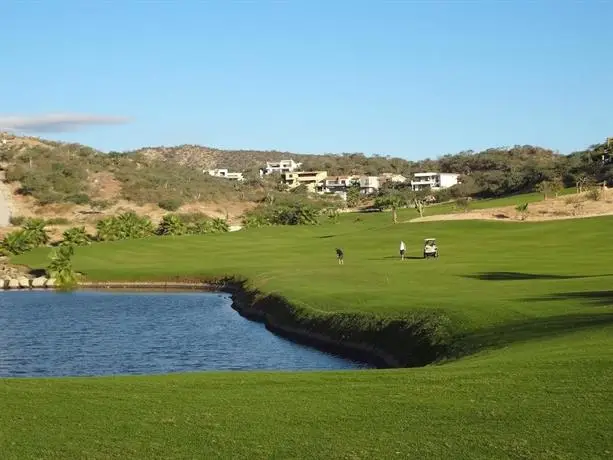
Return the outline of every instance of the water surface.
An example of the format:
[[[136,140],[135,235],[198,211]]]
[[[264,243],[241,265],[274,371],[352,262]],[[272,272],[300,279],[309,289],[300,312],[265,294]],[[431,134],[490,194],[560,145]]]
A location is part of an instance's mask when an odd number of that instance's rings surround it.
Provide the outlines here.
[[[194,292],[154,292],[82,291],[67,293],[48,291],[0,291],[0,377],[87,376],[121,374],[150,374],[210,370],[312,370],[362,368],[368,366],[290,342],[271,333],[262,324],[246,320],[231,308],[231,298],[225,294]]]

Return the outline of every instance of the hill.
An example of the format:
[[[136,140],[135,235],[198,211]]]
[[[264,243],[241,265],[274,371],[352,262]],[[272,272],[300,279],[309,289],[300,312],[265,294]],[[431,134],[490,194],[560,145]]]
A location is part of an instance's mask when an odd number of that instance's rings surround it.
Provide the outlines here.
[[[440,202],[461,197],[490,198],[534,191],[539,186],[554,189],[600,182],[613,182],[613,164],[605,158],[608,153],[604,144],[596,144],[581,152],[563,155],[546,148],[527,146],[488,149],[482,152],[463,152],[417,161],[357,153],[309,155],[294,154],[290,152],[243,150],[223,150],[195,145],[184,145],[172,147],[148,147],[132,151],[103,153],[84,145],[58,142],[32,137],[20,137],[2,133],[0,145],[0,168],[4,173],[0,196],[4,201],[2,209],[10,209],[13,216],[37,216],[92,226],[102,216],[128,210],[148,215],[157,220],[167,211],[201,212],[214,217],[226,218],[232,223],[239,223],[243,214],[256,206],[272,193],[284,190],[276,176],[260,178],[257,170],[269,160],[292,158],[303,163],[303,170],[326,170],[329,175],[398,173],[407,176],[416,171],[430,170],[461,173],[462,185],[437,194]],[[246,180],[242,184],[207,175],[206,169],[222,167],[245,173]],[[0,226],[6,225],[6,216]]]

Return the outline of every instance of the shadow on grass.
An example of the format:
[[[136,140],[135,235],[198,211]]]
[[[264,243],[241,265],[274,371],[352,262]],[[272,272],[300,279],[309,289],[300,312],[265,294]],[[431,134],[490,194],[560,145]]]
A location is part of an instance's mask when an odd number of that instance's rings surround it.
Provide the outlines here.
[[[30,269],[28,272],[29,275],[36,277],[43,277],[47,276],[46,270],[45,269],[37,268],[33,268],[35,269]]]
[[[582,314],[562,315],[550,317],[536,318],[512,322],[505,324],[475,331],[462,339],[456,351],[457,356],[467,355],[487,348],[500,348],[515,343],[548,338],[574,332],[611,325],[613,325],[613,312],[596,314]]]
[[[609,306],[613,306],[613,290],[607,291],[586,291],[557,293],[544,296],[524,299],[524,301],[545,301],[568,300],[581,300],[590,305]]]
[[[519,280],[557,280],[574,279],[589,278],[611,276],[610,274],[596,275],[565,275],[543,274],[512,272],[483,272],[471,275],[460,275],[463,277],[486,281],[496,281]]]

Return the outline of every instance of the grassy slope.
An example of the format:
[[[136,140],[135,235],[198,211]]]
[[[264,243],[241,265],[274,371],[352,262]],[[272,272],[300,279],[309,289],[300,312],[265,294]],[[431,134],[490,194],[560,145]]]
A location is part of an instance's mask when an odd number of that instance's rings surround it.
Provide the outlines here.
[[[164,238],[107,244],[79,250],[75,262],[92,279],[153,279],[177,275],[190,276],[242,274],[261,290],[281,293],[293,302],[326,311],[364,311],[395,315],[415,308],[444,309],[472,342],[485,346],[479,354],[446,364],[406,370],[320,373],[214,373],[145,378],[30,380],[1,380],[0,449],[19,458],[43,454],[61,457],[127,457],[325,458],[608,458],[613,450],[610,428],[613,424],[613,321],[610,258],[611,217],[542,223],[457,222],[391,225],[387,214],[375,214],[353,223],[355,216],[344,216],[340,224],[309,228],[276,228],[205,237]],[[439,260],[398,260],[396,254],[400,237],[407,243],[410,256],[419,256],[423,237],[438,237],[442,256]],[[43,250],[17,259],[34,266],[44,263]],[[340,268],[333,259],[336,245],[346,250],[346,264]]]
[[[535,203],[543,201],[544,197],[541,193],[534,192],[508,196],[500,198],[485,199],[475,200],[471,202],[469,210],[476,210],[492,208],[499,208],[511,206],[515,207],[520,204],[527,203]],[[425,216],[432,215],[446,214],[456,212],[455,205],[453,202],[446,202],[426,208]],[[564,188],[559,194],[559,197],[576,193],[576,187]]]

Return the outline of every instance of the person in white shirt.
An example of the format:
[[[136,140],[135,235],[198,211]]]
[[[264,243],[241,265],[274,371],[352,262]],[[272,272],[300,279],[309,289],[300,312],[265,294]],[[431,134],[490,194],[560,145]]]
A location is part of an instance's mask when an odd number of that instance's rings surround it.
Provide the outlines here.
[[[406,248],[404,241],[401,241],[400,244],[400,252],[401,260],[404,260],[405,256]]]

